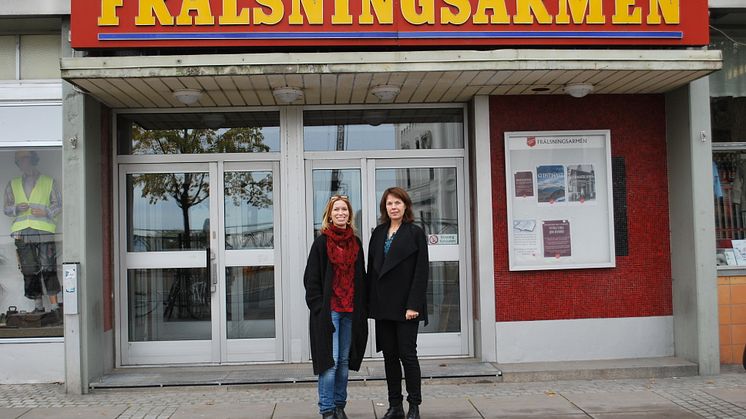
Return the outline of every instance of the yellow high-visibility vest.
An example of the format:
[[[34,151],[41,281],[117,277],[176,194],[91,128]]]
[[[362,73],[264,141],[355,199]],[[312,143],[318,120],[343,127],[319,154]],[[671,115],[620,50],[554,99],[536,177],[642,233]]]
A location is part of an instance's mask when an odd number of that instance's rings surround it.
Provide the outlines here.
[[[31,197],[27,197],[23,187],[22,177],[16,177],[11,181],[11,185],[15,203],[29,203],[29,209],[16,215],[15,220],[11,227],[11,232],[16,232],[26,228],[30,228],[51,233],[56,233],[56,224],[46,217],[34,217],[31,212],[31,207],[36,206],[43,206],[48,209],[50,202],[50,195],[52,190],[53,182],[51,177],[44,175],[40,175],[31,193]]]

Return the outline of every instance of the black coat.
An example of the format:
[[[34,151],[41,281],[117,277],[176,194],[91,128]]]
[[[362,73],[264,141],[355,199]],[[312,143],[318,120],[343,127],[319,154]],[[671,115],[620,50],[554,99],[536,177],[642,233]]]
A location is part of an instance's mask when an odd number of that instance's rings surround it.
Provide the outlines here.
[[[314,374],[318,375],[334,366],[332,340],[334,328],[331,318],[331,302],[333,275],[333,269],[327,253],[327,237],[322,234],[314,240],[308,259],[304,275],[304,284],[306,292],[306,302],[310,312],[309,321],[310,343]],[[355,266],[352,330],[352,335],[349,359],[349,368],[356,371],[360,369],[366,346],[368,334],[367,315],[367,302],[363,250],[361,241],[356,237],[360,248]]]
[[[423,229],[412,223],[402,223],[393,239],[388,254],[384,257],[384,245],[390,224],[381,224],[373,231],[369,246],[369,255],[367,276],[369,300],[369,317],[376,319],[402,321],[407,321],[405,315],[407,308],[416,311],[421,315],[415,321],[427,321],[426,293],[429,279],[429,266],[427,241]]]

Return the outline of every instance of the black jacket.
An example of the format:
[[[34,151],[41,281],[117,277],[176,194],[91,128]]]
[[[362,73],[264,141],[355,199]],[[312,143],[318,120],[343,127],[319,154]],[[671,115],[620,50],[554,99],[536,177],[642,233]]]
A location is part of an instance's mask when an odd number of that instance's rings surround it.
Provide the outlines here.
[[[423,229],[412,223],[402,223],[393,239],[388,253],[384,258],[384,245],[390,224],[381,224],[373,231],[369,246],[369,255],[367,276],[369,301],[369,317],[376,319],[402,321],[406,321],[405,316],[407,308],[416,311],[420,314],[416,321],[427,321],[426,293],[429,279],[429,267],[427,242]]]
[[[334,329],[331,319],[331,302],[333,275],[333,268],[328,258],[326,242],[328,238],[322,234],[314,240],[308,259],[304,275],[304,284],[306,292],[306,302],[310,312],[309,321],[310,343],[314,374],[318,375],[334,366],[332,340]],[[366,346],[368,333],[367,316],[367,302],[363,250],[361,241],[356,237],[360,248],[355,265],[352,332],[351,346],[349,360],[349,368],[356,371],[360,369]]]

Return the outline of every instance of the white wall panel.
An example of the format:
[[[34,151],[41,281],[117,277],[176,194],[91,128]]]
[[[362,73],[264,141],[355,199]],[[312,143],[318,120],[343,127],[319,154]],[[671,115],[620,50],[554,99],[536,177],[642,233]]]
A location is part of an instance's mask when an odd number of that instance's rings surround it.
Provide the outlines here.
[[[538,321],[496,322],[497,360],[501,363],[542,362],[657,357],[674,356],[673,331],[673,316],[657,316],[651,317],[617,318]]]

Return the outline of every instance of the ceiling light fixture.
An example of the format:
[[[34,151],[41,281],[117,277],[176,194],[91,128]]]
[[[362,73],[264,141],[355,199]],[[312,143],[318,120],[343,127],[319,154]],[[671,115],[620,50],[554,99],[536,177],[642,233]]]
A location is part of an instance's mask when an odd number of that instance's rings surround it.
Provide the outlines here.
[[[392,101],[400,92],[400,87],[393,85],[380,85],[373,87],[370,91],[370,93],[377,97],[381,101],[385,102]]]
[[[295,87],[286,86],[282,87],[274,88],[272,92],[274,96],[278,103],[283,104],[289,104],[294,102],[304,96],[302,89]]]
[[[593,92],[594,88],[593,84],[585,83],[572,83],[574,84],[569,84],[565,86],[564,91],[566,93],[573,97],[577,98],[581,98]]]
[[[202,95],[202,91],[198,89],[180,89],[173,92],[173,96],[181,103],[185,105],[191,105],[195,103],[200,99]]]

